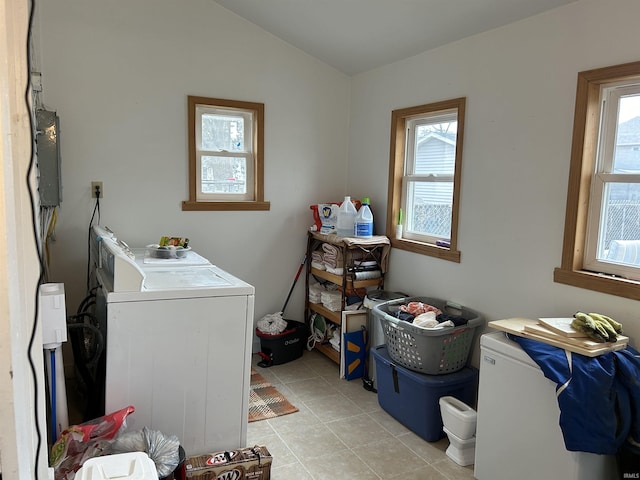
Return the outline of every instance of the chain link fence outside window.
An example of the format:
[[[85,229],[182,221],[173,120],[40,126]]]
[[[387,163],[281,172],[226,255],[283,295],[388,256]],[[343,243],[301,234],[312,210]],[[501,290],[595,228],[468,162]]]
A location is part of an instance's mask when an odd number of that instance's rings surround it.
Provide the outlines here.
[[[612,240],[640,240],[640,202],[635,200],[617,200],[610,202],[607,208],[608,219],[606,227],[604,242],[606,250]],[[414,206],[412,230],[414,231],[444,238],[450,238],[450,226],[452,209],[450,205],[436,204],[421,204]]]
[[[633,200],[618,200],[616,201],[611,201],[607,207],[607,220],[604,241],[605,248],[607,249],[612,240],[640,240],[640,202]]]
[[[452,206],[444,204],[432,204],[425,203],[414,206],[412,221],[413,219],[412,230],[417,232],[439,237],[449,240],[451,233],[451,224]]]

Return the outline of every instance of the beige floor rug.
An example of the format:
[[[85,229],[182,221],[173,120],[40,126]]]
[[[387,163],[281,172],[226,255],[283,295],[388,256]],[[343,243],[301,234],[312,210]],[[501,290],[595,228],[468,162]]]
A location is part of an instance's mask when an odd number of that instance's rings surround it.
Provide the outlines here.
[[[253,422],[297,412],[299,409],[291,404],[276,388],[262,377],[256,370],[252,369],[251,374],[249,409],[249,422]]]

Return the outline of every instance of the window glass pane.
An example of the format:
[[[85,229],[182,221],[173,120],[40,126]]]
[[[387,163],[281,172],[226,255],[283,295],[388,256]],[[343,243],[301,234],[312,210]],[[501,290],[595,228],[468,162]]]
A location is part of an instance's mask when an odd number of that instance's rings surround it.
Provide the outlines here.
[[[202,129],[201,133],[202,143],[201,149],[206,150],[240,152],[246,152],[244,142],[244,118],[241,116],[219,115],[213,114],[202,114]]]
[[[201,191],[204,193],[233,193],[246,194],[246,159],[242,157],[203,156],[201,159]]]
[[[414,153],[415,151],[414,174],[454,175],[455,167],[455,152],[457,128],[457,121],[447,121],[416,125]]]
[[[407,220],[407,230],[414,232],[445,239],[449,239],[451,235],[451,221],[453,198],[453,182],[409,182],[408,187],[408,210],[410,214]]]
[[[613,183],[606,186],[603,203],[601,227],[598,245],[598,260],[637,266],[640,266],[640,185],[633,183]]]
[[[618,115],[618,124],[615,143],[614,164],[614,173],[640,173],[640,95],[629,95],[620,97]]]

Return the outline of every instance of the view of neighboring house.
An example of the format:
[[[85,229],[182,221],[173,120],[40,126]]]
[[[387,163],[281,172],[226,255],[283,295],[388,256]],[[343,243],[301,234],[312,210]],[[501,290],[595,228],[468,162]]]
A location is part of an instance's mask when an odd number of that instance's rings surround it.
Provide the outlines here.
[[[615,160],[614,173],[637,173],[640,169],[640,115],[624,122],[618,126],[617,137]],[[633,199],[639,198],[640,190],[633,192]],[[631,199],[627,195],[624,199]]]
[[[455,134],[430,131],[416,142],[416,160],[415,175],[432,175],[429,180],[413,183],[413,195],[414,207],[417,213],[413,221],[413,230],[449,239],[450,235],[450,229],[448,220],[451,216],[451,210],[453,195],[453,175],[455,163]],[[419,208],[420,204],[425,208]]]

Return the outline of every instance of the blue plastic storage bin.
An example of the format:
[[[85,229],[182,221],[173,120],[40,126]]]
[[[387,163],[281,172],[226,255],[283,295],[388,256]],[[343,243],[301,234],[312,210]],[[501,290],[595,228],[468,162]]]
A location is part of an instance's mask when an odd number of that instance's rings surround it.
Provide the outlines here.
[[[473,367],[466,367],[454,373],[439,375],[428,375],[415,372],[398,365],[389,357],[386,345],[379,345],[372,350],[376,363],[376,382],[378,394],[378,402],[384,410],[409,429],[427,441],[433,442],[445,437],[439,403],[439,399],[444,396],[452,396],[471,406],[475,406],[478,381],[478,370]]]

